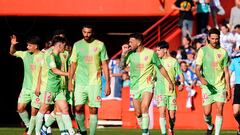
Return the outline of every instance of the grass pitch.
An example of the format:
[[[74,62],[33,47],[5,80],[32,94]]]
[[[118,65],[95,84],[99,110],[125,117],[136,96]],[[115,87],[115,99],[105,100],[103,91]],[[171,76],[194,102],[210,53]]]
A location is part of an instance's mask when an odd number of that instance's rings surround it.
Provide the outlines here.
[[[113,128],[100,128],[102,129],[97,129],[96,135],[141,135],[141,131],[138,129],[131,129]],[[22,135],[24,131],[24,128],[0,128],[0,135]],[[206,132],[203,130],[176,130],[175,133],[177,135],[202,135]],[[225,131],[221,131],[221,135],[235,135],[236,133],[236,131],[230,130],[223,130]],[[161,135],[160,132],[160,130],[157,130],[153,129],[155,130],[150,130],[150,134],[153,135]],[[57,128],[53,128],[53,135],[60,135],[60,133],[58,129]]]

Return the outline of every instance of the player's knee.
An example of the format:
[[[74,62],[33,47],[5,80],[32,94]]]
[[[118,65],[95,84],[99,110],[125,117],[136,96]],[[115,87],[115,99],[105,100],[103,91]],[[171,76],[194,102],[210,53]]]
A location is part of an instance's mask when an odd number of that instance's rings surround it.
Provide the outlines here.
[[[18,106],[17,108],[17,112],[21,113],[25,111],[25,107],[21,106]]]
[[[141,111],[135,111],[136,118],[137,117],[141,117],[142,113],[141,115]]]
[[[235,117],[236,116],[240,114],[238,109],[233,109],[233,113]]]
[[[141,107],[141,112],[143,113],[147,113],[148,111],[148,106],[145,106],[145,105]]]

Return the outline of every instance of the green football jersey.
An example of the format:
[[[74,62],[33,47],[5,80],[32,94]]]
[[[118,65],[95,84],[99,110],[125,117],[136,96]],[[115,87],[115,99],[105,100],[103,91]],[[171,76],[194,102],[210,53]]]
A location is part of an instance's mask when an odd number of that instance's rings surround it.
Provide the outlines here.
[[[70,56],[70,61],[73,62],[77,62],[77,66],[75,74],[76,78],[75,87],[78,88],[79,86],[94,85],[101,85],[101,61],[109,60],[108,59],[108,57],[104,43],[100,41],[95,39],[93,42],[89,43],[82,39],[74,44],[71,57]]]
[[[161,63],[157,55],[153,50],[146,48],[144,48],[141,52],[137,52],[133,51],[128,53],[128,54],[125,58],[126,64],[129,64],[130,66],[130,89],[135,90],[137,90],[146,88],[153,87],[154,80],[153,82],[154,76],[154,66],[155,64],[158,68]]]
[[[22,88],[29,89],[35,91],[38,82],[38,78],[42,61],[44,60],[44,56],[42,52],[36,53],[37,54],[32,54],[27,51],[17,51],[13,54],[17,57],[19,57],[23,60],[24,70],[24,78]]]
[[[168,58],[164,58],[160,59],[161,63],[166,70],[169,76],[173,83],[174,84],[175,84],[175,80],[178,75],[182,74],[182,69],[181,71],[180,66],[178,62],[175,58],[171,57],[166,57]],[[156,66],[155,70],[156,68],[156,73],[157,79],[155,93],[155,94],[159,95],[157,94],[163,95],[167,95],[171,96],[172,95],[176,95],[175,87],[174,85],[174,89],[173,93],[170,93],[169,88],[169,83],[165,77],[164,79],[164,77],[160,72],[160,71]]]
[[[204,77],[210,85],[214,86],[217,89],[222,89],[222,91],[225,87],[224,68],[225,67],[229,65],[229,61],[227,51],[222,48],[215,49],[215,48],[210,47],[210,45],[207,45],[199,49],[197,56],[196,63],[196,64],[202,66],[202,73]]]
[[[46,85],[46,91],[57,92],[61,91],[60,90],[60,87],[61,79],[60,75],[55,74],[52,70],[53,68],[57,68],[57,69],[61,70],[61,62],[62,64],[61,60],[60,55],[56,55],[52,53],[51,52],[48,56],[47,54],[45,61],[46,59],[47,68],[48,66],[48,72],[47,70],[48,77]]]

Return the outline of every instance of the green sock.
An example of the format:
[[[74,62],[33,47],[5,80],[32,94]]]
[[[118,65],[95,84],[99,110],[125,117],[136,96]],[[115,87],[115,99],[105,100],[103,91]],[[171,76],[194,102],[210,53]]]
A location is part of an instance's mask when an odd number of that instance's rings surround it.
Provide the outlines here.
[[[142,116],[141,114],[138,118],[137,116],[137,120],[138,124],[142,130]]]
[[[56,116],[53,110],[50,115],[47,117],[44,125],[47,127],[49,127],[54,123],[56,119]],[[45,113],[45,115],[46,115],[46,114]]]
[[[166,135],[166,118],[162,117],[159,118],[160,126],[160,127],[162,135]]]
[[[149,114],[148,113],[144,113],[143,115],[142,113],[142,133],[148,133],[149,123]]]
[[[97,114],[90,114],[90,135],[95,135],[97,125],[98,121],[98,117]]]
[[[84,120],[85,122],[85,118],[84,114],[77,114],[76,112],[75,116],[76,122],[77,120],[78,127],[80,130],[81,131],[86,131],[85,125]]]
[[[173,118],[174,119],[170,118],[169,117],[170,128],[173,132],[174,129],[175,121],[177,119]]]
[[[62,119],[64,123],[65,128],[67,129],[70,135],[74,134],[75,131],[74,130],[72,126],[72,122],[70,117],[69,114],[62,114]]]
[[[19,113],[19,115],[27,128],[29,127],[29,122],[30,122],[29,118],[28,113],[27,111],[23,111],[22,113]]]
[[[206,116],[204,116],[205,120],[205,121],[207,124],[209,130],[211,130],[213,126],[212,123],[212,116],[210,115]]]
[[[27,132],[27,134],[31,135],[35,127],[36,123],[36,116],[31,116],[29,124],[29,128]]]
[[[66,129],[64,125],[64,123],[62,117],[62,113],[60,112],[56,112],[56,120],[60,131],[65,131]]]
[[[216,116],[215,123],[215,128],[216,126],[215,131],[215,135],[219,135],[220,133],[220,132],[222,125],[223,117],[221,116]]]
[[[36,129],[36,134],[40,134],[41,129],[43,122],[44,114],[43,114],[39,112],[38,111],[36,118],[36,126],[35,131]]]

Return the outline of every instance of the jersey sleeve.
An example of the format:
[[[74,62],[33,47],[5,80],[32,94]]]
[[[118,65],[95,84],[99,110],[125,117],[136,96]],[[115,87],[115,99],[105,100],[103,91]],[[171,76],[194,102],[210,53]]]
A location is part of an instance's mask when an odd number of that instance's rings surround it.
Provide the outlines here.
[[[180,65],[176,60],[175,64],[174,68],[175,67],[176,74],[177,76],[183,73],[182,72],[182,71],[180,67]]]
[[[47,61],[47,65],[49,69],[56,68],[57,67],[56,64],[55,60],[53,55],[49,55],[48,57],[47,55],[46,63]]]
[[[203,62],[203,51],[204,50],[200,49],[197,54],[196,62],[196,66],[197,65],[201,66]]]
[[[108,57],[105,45],[103,44],[100,54],[101,61],[109,60],[108,59]]]
[[[19,57],[23,59],[23,58],[26,54],[28,52],[24,51],[16,51],[14,54],[14,56]]]
[[[226,51],[225,52],[222,65],[224,67],[229,66],[229,57]]]
[[[158,67],[162,64],[161,63],[156,53],[154,51],[152,59],[152,63]]]
[[[73,47],[71,56],[70,57],[70,62],[69,63],[73,62],[77,62],[77,46],[76,43]]]

